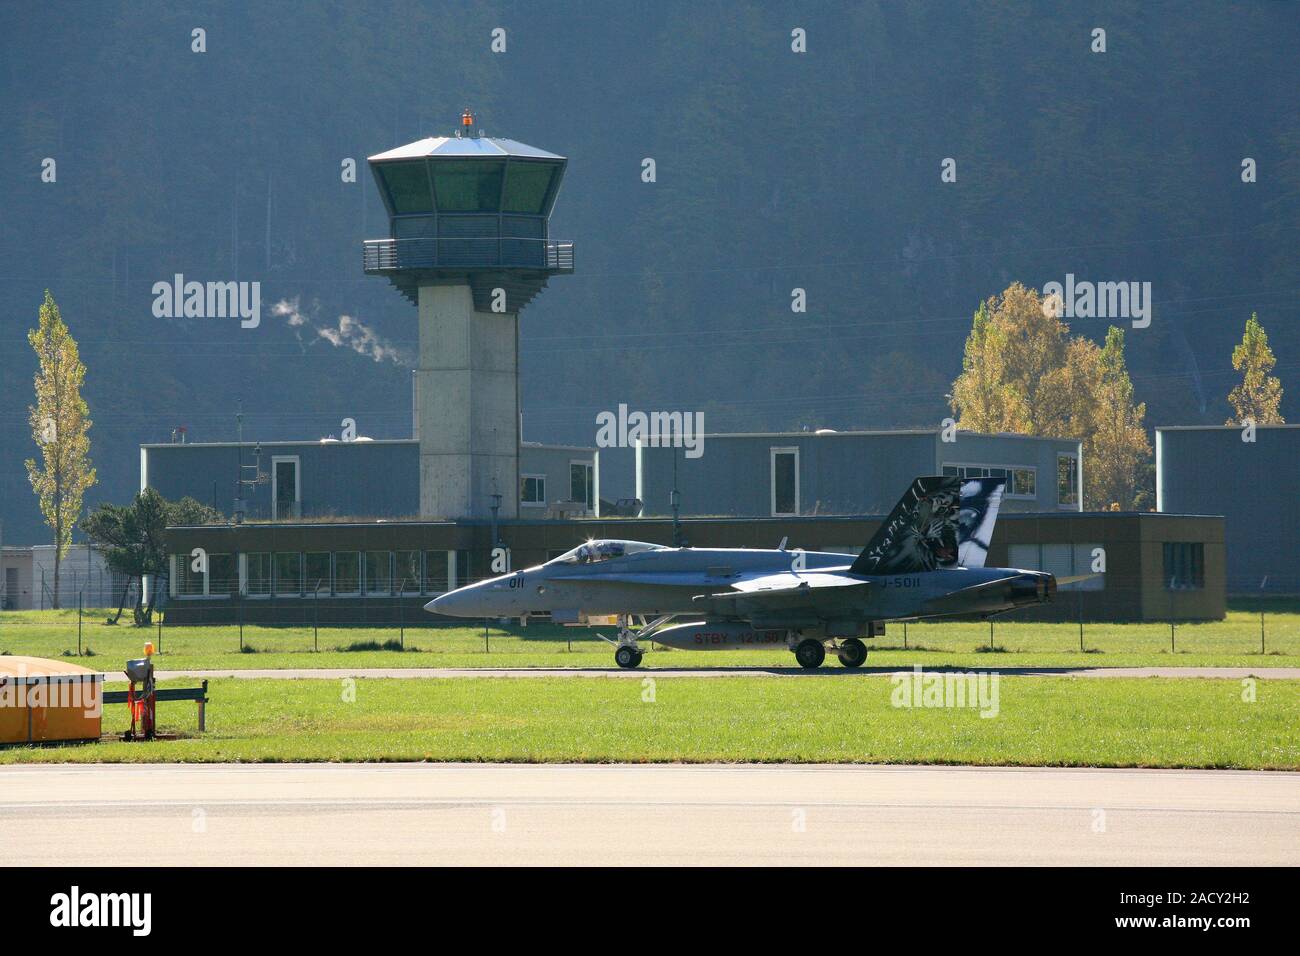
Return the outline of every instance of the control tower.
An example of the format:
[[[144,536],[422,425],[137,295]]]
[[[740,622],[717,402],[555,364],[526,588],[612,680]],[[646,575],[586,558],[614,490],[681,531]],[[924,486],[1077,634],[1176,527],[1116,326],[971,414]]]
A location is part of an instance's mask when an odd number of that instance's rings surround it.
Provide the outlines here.
[[[519,493],[518,315],[553,275],[573,273],[573,243],[550,239],[549,220],[568,160],[564,157],[508,139],[489,138],[476,128],[473,115],[466,110],[453,136],[427,138],[367,158],[390,218],[390,238],[364,241],[364,272],[385,276],[417,306],[419,327],[414,406],[415,429],[420,445],[420,509],[422,517],[484,518],[497,499],[501,518],[517,517]]]

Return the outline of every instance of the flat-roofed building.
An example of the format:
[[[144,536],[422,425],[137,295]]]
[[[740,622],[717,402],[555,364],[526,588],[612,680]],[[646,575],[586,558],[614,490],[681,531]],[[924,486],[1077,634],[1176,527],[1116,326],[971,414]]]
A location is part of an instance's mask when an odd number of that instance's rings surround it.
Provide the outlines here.
[[[636,495],[643,503],[643,516],[670,516],[672,490],[678,490],[682,515],[753,517],[821,515],[866,515],[887,513],[916,476],[944,474],[966,477],[1000,476],[1007,479],[1002,512],[1080,512],[1083,462],[1080,442],[1070,439],[938,430],[868,431],[816,432],[705,434],[697,457],[689,457],[685,448],[639,446],[636,450]]]
[[[1225,526],[1227,589],[1234,594],[1300,594],[1300,497],[1294,480],[1300,461],[1300,425],[1258,425],[1251,431],[1238,426],[1174,426],[1157,428],[1155,445],[1157,510],[1161,512],[1223,515]]]

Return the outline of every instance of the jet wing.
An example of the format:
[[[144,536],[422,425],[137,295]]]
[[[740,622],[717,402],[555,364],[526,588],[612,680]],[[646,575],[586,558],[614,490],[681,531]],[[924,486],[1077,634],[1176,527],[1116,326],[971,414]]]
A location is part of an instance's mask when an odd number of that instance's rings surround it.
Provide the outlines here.
[[[870,587],[870,583],[836,574],[781,572],[732,582],[730,591],[696,596],[693,601],[702,605],[706,612],[736,615],[802,608],[822,610],[864,600]]]

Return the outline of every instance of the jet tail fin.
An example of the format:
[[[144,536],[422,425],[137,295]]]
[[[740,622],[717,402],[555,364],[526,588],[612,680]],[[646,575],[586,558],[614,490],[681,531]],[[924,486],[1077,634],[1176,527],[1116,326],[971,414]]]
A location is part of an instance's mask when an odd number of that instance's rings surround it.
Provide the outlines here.
[[[1000,504],[1005,478],[961,478],[946,476],[929,476],[916,479],[851,567],[851,572],[858,574],[891,574],[955,567],[983,567]]]

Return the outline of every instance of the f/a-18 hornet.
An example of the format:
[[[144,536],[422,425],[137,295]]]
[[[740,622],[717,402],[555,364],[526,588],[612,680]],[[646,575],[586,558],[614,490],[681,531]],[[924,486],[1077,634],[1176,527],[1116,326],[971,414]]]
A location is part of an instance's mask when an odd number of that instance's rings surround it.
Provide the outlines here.
[[[619,626],[614,655],[618,666],[631,669],[642,662],[642,643],[651,640],[676,649],[705,650],[787,646],[804,669],[821,666],[830,647],[845,667],[861,667],[868,653],[862,638],[884,635],[886,622],[954,618],[982,618],[1053,599],[1057,578],[1043,571],[983,567],[1005,484],[1001,478],[919,477],[913,483],[859,556],[785,549],[737,549],[677,548],[631,540],[593,539],[543,564],[469,585],[433,599],[425,610],[457,617],[490,618],[547,614],[557,623],[588,624],[611,616]]]

